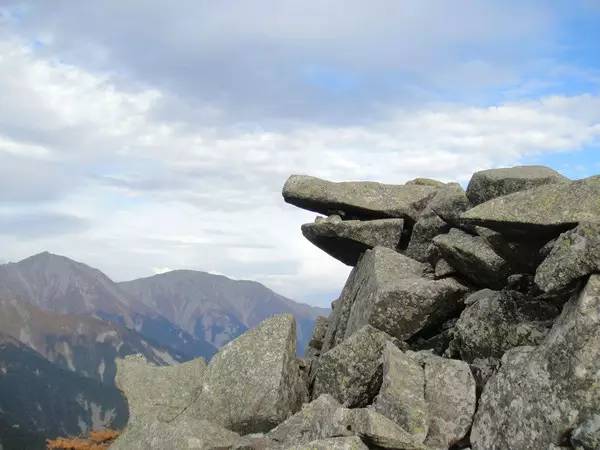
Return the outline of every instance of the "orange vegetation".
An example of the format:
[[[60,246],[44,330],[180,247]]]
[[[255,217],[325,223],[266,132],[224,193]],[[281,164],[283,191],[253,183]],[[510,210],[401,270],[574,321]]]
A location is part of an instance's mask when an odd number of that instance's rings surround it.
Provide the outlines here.
[[[119,431],[109,430],[102,430],[100,431],[92,431],[87,438],[59,438],[51,440],[47,440],[47,450],[106,450],[119,435]]]

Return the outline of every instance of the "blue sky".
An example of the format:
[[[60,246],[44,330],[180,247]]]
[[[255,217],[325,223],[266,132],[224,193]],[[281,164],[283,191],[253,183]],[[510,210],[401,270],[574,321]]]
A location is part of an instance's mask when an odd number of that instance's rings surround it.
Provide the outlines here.
[[[158,1],[116,0],[93,2],[3,0],[0,4],[0,183],[0,242],[5,260],[14,261],[46,249],[82,260],[121,280],[178,268],[190,268],[257,280],[290,297],[326,306],[339,290],[349,270],[303,240],[298,226],[315,217],[283,203],[279,192],[289,173],[305,173],[335,180],[367,179],[398,184],[420,175],[466,184],[474,170],[523,164],[546,164],[575,179],[600,173],[600,1],[551,1],[334,0],[320,1],[179,0],[174,8]]]

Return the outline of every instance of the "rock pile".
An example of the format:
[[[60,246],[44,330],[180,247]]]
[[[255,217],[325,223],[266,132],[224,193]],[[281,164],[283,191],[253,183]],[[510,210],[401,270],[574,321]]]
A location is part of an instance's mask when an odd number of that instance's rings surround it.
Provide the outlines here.
[[[128,398],[131,415],[129,426],[112,449],[216,448],[225,449],[349,449],[598,450],[600,446],[600,176],[572,182],[548,168],[531,166],[476,172],[465,192],[459,184],[420,179],[400,185],[359,182],[334,183],[307,176],[291,176],[282,190],[286,202],[326,215],[301,228],[308,240],[335,258],[354,267],[329,317],[318,319],[304,359],[296,359],[294,320],[290,315],[275,316],[222,348],[207,366],[201,359],[173,367],[154,367],[133,356],[119,362],[117,382]]]

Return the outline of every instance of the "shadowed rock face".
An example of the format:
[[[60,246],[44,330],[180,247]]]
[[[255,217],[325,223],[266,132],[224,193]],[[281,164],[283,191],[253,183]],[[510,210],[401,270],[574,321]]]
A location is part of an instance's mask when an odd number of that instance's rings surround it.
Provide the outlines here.
[[[542,185],[567,182],[569,180],[557,172],[547,167],[541,166],[521,166],[517,167],[485,170],[475,173],[471,179],[467,189],[467,196],[471,203],[475,206],[495,198],[507,195],[512,193],[529,189]]]
[[[600,175],[573,182],[550,184],[492,199],[465,212],[461,217],[463,224],[481,226],[492,229],[508,235],[519,236],[555,237],[560,233],[574,227],[580,222],[600,222]]]
[[[314,223],[302,225],[302,233],[312,243],[330,255],[347,265],[354,266],[365,251],[376,246],[381,246],[396,249],[400,244],[404,221],[400,219],[385,219],[364,221],[354,220],[343,221],[337,216],[332,216],[326,219],[319,219]]]
[[[346,219],[362,219],[403,218],[415,221],[430,199],[435,195],[437,188],[429,185],[391,185],[372,182],[344,182],[336,183],[309,176],[299,175],[291,175],[283,187],[283,196],[285,201],[299,207],[326,215],[339,214]]]
[[[520,347],[509,351],[503,356],[500,370],[488,383],[484,389],[474,423],[471,438],[474,449],[511,448],[545,449],[552,445],[560,445],[572,429],[600,410],[600,391],[598,387],[598,373],[600,369],[600,275],[592,275],[583,291],[566,304],[561,315],[543,343],[537,347]]]

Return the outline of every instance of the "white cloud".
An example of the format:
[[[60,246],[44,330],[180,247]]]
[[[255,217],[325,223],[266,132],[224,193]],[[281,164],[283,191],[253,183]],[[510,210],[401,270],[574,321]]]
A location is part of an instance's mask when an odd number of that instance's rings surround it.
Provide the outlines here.
[[[424,104],[420,108],[388,104],[377,118],[344,125],[320,124],[308,121],[288,122],[280,128],[234,123],[196,125],[170,120],[156,112],[163,102],[171,99],[169,92],[154,88],[133,88],[108,74],[99,74],[37,54],[13,39],[0,42],[0,90],[3,100],[0,119],[0,199],[7,201],[0,212],[30,214],[42,204],[48,211],[68,217],[84,217],[89,228],[74,235],[35,236],[21,241],[5,229],[0,239],[4,257],[15,260],[45,249],[71,256],[98,267],[117,280],[158,273],[168,267],[198,269],[261,281],[280,292],[295,298],[309,298],[326,306],[343,283],[349,269],[315,248],[301,237],[299,226],[314,215],[284,204],[279,192],[289,173],[307,173],[336,180],[369,179],[397,184],[418,176],[466,182],[474,170],[516,163],[532,155],[573,150],[600,142],[600,97],[592,95],[550,97],[478,107],[457,103]],[[219,115],[213,104],[195,104]]]

